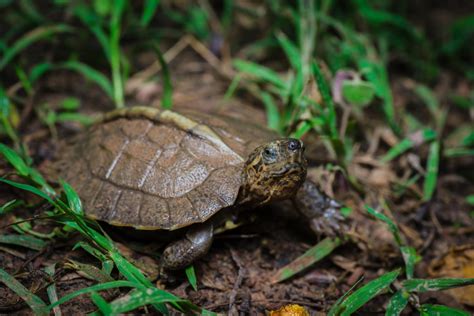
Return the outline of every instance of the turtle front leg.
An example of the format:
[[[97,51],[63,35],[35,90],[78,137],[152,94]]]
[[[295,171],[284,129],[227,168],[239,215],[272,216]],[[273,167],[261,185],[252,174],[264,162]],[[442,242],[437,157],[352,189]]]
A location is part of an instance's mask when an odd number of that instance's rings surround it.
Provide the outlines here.
[[[161,270],[177,270],[184,269],[197,259],[201,257],[207,253],[212,243],[213,237],[213,226],[211,222],[207,222],[190,228],[186,233],[182,239],[179,239],[169,244],[165,249],[162,255],[161,262]]]
[[[336,235],[341,235],[344,228],[343,222],[344,218],[339,211],[341,204],[326,195],[310,180],[306,178],[306,180],[298,191],[296,196],[292,201],[297,210],[306,218],[309,220],[311,229],[318,235],[322,233],[333,236]]]

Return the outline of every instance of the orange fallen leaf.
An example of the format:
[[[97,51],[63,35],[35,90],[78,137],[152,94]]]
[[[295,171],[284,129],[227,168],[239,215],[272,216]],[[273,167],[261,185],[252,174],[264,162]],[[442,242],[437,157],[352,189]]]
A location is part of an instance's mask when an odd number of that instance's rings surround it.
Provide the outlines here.
[[[303,307],[299,305],[295,304],[290,304],[284,306],[277,310],[269,312],[269,316],[308,316],[310,315],[308,311]]]
[[[457,247],[451,250],[441,258],[433,260],[429,267],[429,272],[431,276],[438,277],[463,278],[474,278],[474,245],[467,245],[465,246]],[[452,289],[446,291],[458,302],[464,304],[474,306],[474,286],[468,286],[466,287]]]

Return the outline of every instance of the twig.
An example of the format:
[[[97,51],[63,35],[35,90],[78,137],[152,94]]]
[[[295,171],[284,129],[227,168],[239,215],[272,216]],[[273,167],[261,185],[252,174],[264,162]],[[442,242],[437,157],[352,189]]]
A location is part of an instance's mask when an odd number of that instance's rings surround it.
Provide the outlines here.
[[[240,258],[236,252],[231,248],[230,249],[231,257],[238,267],[238,275],[235,282],[232,290],[230,294],[229,301],[228,309],[230,313],[235,303],[238,290],[242,283],[246,271]]]

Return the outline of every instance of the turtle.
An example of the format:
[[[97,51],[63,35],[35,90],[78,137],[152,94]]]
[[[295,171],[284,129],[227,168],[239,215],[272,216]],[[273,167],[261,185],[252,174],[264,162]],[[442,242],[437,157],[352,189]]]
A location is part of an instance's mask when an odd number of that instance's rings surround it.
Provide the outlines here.
[[[165,247],[160,260],[160,266],[163,271],[183,269],[207,253],[212,243],[215,230],[241,211],[284,200],[291,200],[294,206],[305,217],[316,232],[328,227],[338,230],[340,218],[339,203],[322,193],[316,184],[306,179],[307,163],[304,153],[305,147],[301,140],[281,137],[275,132],[261,125],[228,116],[189,110],[175,111],[144,106],[135,106],[115,110],[106,113],[94,124],[62,150],[61,176],[76,190],[83,203],[84,212],[87,217],[114,226],[125,227],[139,231],[151,230],[157,233],[178,232],[178,236]]]

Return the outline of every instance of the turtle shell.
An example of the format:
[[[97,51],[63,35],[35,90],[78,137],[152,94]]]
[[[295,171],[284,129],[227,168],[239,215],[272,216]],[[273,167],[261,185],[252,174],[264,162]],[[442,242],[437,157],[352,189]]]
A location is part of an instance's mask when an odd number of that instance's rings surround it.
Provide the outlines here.
[[[221,209],[234,205],[241,185],[243,165],[251,151],[261,144],[277,138],[276,134],[262,127],[230,117],[188,111],[180,113],[148,107],[134,107],[111,112],[76,139],[75,144],[65,149],[62,161],[62,175],[77,191],[83,203],[83,207],[87,216],[117,226],[130,226],[140,229],[159,229],[172,230],[205,221]]]

